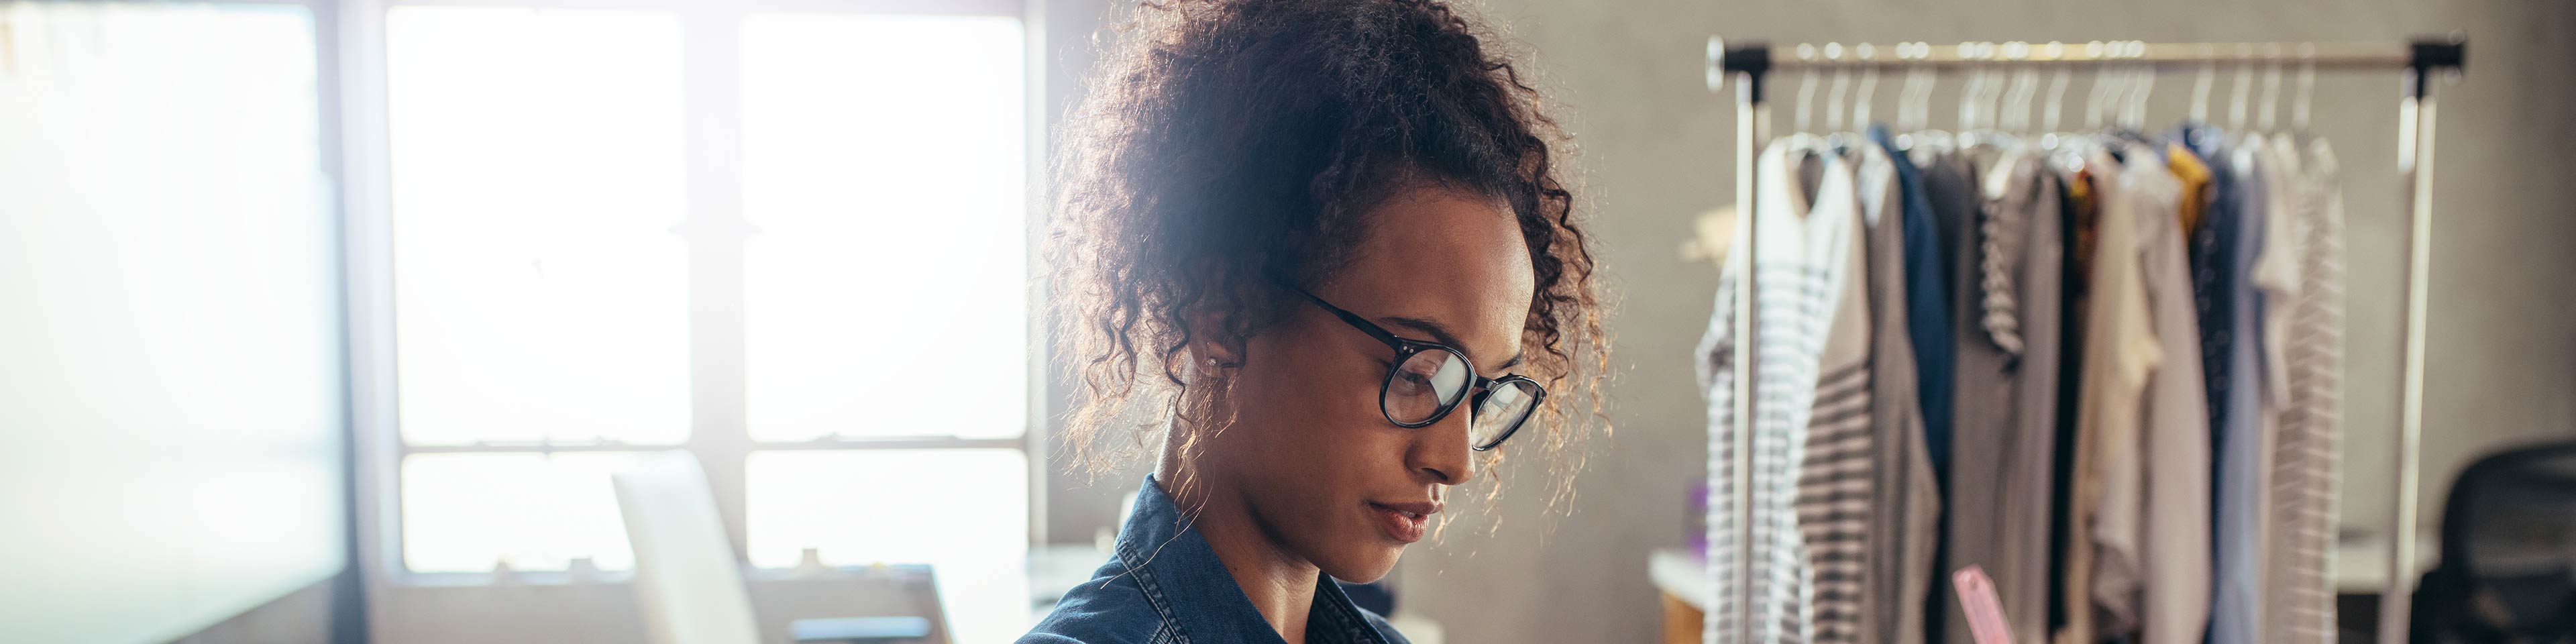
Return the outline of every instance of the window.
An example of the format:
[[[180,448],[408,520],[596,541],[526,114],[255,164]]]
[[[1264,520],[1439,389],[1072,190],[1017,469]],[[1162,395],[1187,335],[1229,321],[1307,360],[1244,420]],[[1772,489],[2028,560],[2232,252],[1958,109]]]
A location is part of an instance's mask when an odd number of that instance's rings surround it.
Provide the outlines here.
[[[642,452],[686,448],[704,462],[735,539],[755,566],[794,567],[811,548],[824,564],[1020,562],[1028,545],[1030,461],[1024,449],[1035,373],[1030,323],[1024,27],[1013,15],[766,13],[709,2],[680,10],[398,5],[384,13],[397,396],[400,567],[413,573],[447,573],[633,566],[606,476]]]

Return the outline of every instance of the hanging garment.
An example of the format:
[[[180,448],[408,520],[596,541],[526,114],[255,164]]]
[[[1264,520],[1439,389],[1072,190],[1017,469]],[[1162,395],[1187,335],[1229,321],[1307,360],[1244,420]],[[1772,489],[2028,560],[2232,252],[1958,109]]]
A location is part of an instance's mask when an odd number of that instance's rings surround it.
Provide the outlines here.
[[[1751,218],[1739,218],[1738,240],[1761,239],[1751,252],[1730,252],[1721,278],[1711,323],[1700,346],[1702,385],[1707,388],[1711,421],[1710,570],[1715,591],[1705,625],[1717,642],[1735,642],[1737,609],[1749,603],[1757,623],[1748,625],[1757,642],[1798,644],[1809,641],[1815,616],[1810,606],[1812,573],[1798,518],[1799,485],[1820,370],[1857,249],[1858,215],[1849,167],[1837,157],[1824,156],[1820,184],[1811,204],[1793,161],[1803,159],[1813,144],[1799,136],[1774,142],[1757,165],[1759,205]],[[1753,452],[1740,458],[1733,452],[1738,424],[1734,414],[1734,295],[1750,269],[1760,312],[1755,365],[1760,413],[1746,425]],[[1752,484],[1748,524],[1736,525],[1735,464],[1745,462]],[[1739,571],[1749,575],[1759,589],[1747,598],[1733,581]],[[1760,226],[1746,230],[1756,217]]]
[[[2216,448],[2214,550],[2215,583],[2209,644],[2254,644],[2261,641],[2264,497],[2269,485],[2270,423],[2265,421],[2261,323],[2263,296],[2254,283],[2253,265],[2265,243],[2266,219],[2286,213],[2273,212],[2269,183],[2278,179],[2271,149],[2261,135],[2249,135],[2231,150],[2229,162],[2234,173],[2236,223],[2222,232],[2220,290],[2209,297],[2228,299],[2229,315],[2222,328],[2211,333],[2227,350],[2227,374],[2222,378],[2226,415],[2220,421]]]
[[[2339,491],[2340,404],[2343,345],[2343,208],[2336,160],[2330,146],[2320,139],[2312,143],[2299,197],[2301,284],[2290,306],[2291,326],[2284,355],[2287,366],[2287,405],[2279,431],[2273,474],[2275,501],[2272,509],[2280,547],[2271,561],[2268,583],[2277,589],[2268,612],[2266,641],[2293,644],[2331,644],[2337,637],[2335,598],[2331,575]]]
[[[2098,210],[2092,175],[2082,167],[2081,154],[2051,155],[2050,170],[2060,180],[2062,262],[2061,267],[2061,347],[2067,348],[2060,363],[2055,442],[2056,456],[2051,475],[2049,562],[2050,560],[2048,626],[2052,634],[2069,631],[2072,585],[2078,552],[2087,537],[2076,532],[2080,509],[2089,508],[2090,501],[2079,504],[2077,465],[2084,460],[2079,442],[2085,349],[2088,345],[2086,312],[2090,307],[2088,246]]]
[[[2096,180],[2091,189],[2098,203],[2088,284],[2075,451],[2068,517],[2068,541],[2062,602],[2066,624],[2058,633],[2058,644],[2091,644],[2100,640],[2101,624],[2117,632],[2122,619],[2135,617],[2108,613],[2131,600],[2127,589],[2137,580],[2136,535],[2141,394],[2160,356],[2152,325],[2140,255],[2143,251],[2133,206],[2121,196],[2120,164],[2105,151],[2094,150],[2084,164]]]
[[[1946,570],[1979,565],[1994,582],[2010,633],[2019,641],[2043,642],[2048,612],[2049,516],[2055,448],[2062,255],[2059,186],[2041,151],[2019,148],[2002,153],[1980,178],[1977,220],[1961,255],[1960,326],[1968,337],[1958,345],[1958,415],[1954,453],[1964,466],[1951,471]],[[1954,593],[1944,593],[1946,642],[1974,641]]]
[[[1878,145],[1859,145],[1851,150],[1863,219],[1871,332],[1871,433],[1876,436],[1875,485],[1867,595],[1863,601],[1864,629],[1874,640],[1894,644],[1920,644],[1924,638],[1922,613],[1933,576],[1931,557],[1937,540],[1936,522],[1940,509],[1924,436],[1924,426],[1916,384],[1915,355],[1908,329],[1902,187],[1888,153]]]
[[[2201,225],[2191,233],[2190,261],[2201,336],[2200,344],[2214,455],[2221,453],[2228,431],[2233,390],[2228,385],[2235,372],[2230,359],[2234,335],[2231,328],[2237,298],[2229,285],[2236,271],[2239,209],[2242,199],[2224,133],[2207,124],[2187,123],[2171,133],[2171,138],[2182,142],[2191,153],[2205,162],[2208,169],[2207,202]],[[2213,527],[2216,521],[2216,506],[2213,502]]]
[[[1847,161],[1821,146],[1810,149],[1814,159],[1824,159],[1818,191],[1838,191],[1837,199],[1818,198],[1819,207],[1807,216],[1849,219],[1843,248],[1827,250],[1842,264],[1835,271],[1841,284],[1833,287],[1832,317],[1819,359],[1819,374],[1799,471],[1797,512],[1808,568],[1808,595],[1803,598],[1810,609],[1811,643],[1828,644],[1868,642],[1864,622],[1873,488],[1872,324],[1864,247],[1856,191]]]
[[[1924,190],[1922,175],[1905,151],[1898,149],[1885,124],[1872,125],[1869,137],[1887,153],[1895,167],[1902,195],[1902,222],[1905,263],[1908,329],[1916,354],[1918,396],[1921,402],[1926,444],[1937,476],[1946,471],[1950,459],[1953,353],[1950,328],[1947,287],[1941,276],[1945,271],[1929,196]]]
[[[2169,169],[2181,185],[2178,207],[2182,235],[2188,244],[2204,222],[2211,200],[2213,169],[2182,143],[2168,143],[2165,153],[2170,161]]]
[[[2182,224],[2184,214],[2201,209],[2183,205],[2196,197],[2194,180],[2208,176],[2208,169],[2187,151],[2175,146],[2164,150],[2165,164],[2140,163],[2142,156],[2151,161],[2158,152],[2144,147],[2132,147],[2130,168],[2124,175],[2124,195],[2135,204],[2145,248],[2146,281],[2158,345],[2173,348],[2163,353],[2147,388],[2144,431],[2144,511],[2139,561],[2144,573],[2139,631],[2142,644],[2201,644],[2210,610],[2211,443],[2203,366],[2197,348],[2201,337]]]
[[[1932,467],[1940,476],[1942,548],[1933,561],[1938,572],[1953,572],[1961,567],[1959,520],[1972,520],[1980,526],[1994,526],[1994,501],[1989,497],[1965,497],[1959,488],[1964,479],[1973,479],[1967,486],[1991,490],[1991,472],[1982,461],[1967,461],[1978,466],[1957,466],[1967,440],[1989,440],[1995,431],[1990,429],[2003,413],[1994,361],[1971,363],[1971,358],[1992,358],[1979,347],[1986,344],[1986,333],[1978,322],[1978,277],[1976,229],[1984,197],[1979,193],[1973,149],[1952,149],[1935,144],[1919,144],[1909,151],[1932,209],[1932,224],[1942,260],[1942,289],[1946,290],[1950,326],[1950,371],[1941,375],[1950,385],[1950,447]],[[1936,580],[1932,588],[1932,610],[1924,614],[1924,628],[1946,637],[1941,641],[1964,641],[1966,623],[1958,620],[1958,590],[1946,580]]]

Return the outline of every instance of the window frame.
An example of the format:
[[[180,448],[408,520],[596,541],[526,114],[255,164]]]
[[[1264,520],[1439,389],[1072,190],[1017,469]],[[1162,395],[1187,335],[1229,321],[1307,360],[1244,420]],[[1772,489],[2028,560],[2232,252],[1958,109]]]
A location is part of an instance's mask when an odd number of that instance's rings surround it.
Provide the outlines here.
[[[832,437],[786,442],[757,442],[750,437],[745,402],[746,286],[744,256],[751,228],[742,215],[739,39],[741,19],[752,14],[797,13],[999,16],[1018,20],[1022,28],[1025,252],[1032,277],[1038,268],[1045,188],[1045,24],[1034,0],[347,0],[246,0],[250,3],[304,5],[314,10],[326,127],[326,162],[336,157],[341,174],[354,478],[357,564],[376,587],[442,587],[505,584],[622,583],[632,571],[513,571],[505,581],[488,572],[417,572],[404,558],[401,467],[413,454],[630,452],[681,449],[694,453],[706,471],[734,554],[756,581],[776,575],[752,567],[747,556],[747,459],[755,451],[842,450],[1019,449],[1027,464],[1027,542],[1033,549],[1046,543],[1046,432],[1053,394],[1046,372],[1050,349],[1041,315],[1029,316],[1024,431],[1009,438],[960,438],[952,436]],[[690,434],[679,444],[633,444],[615,441],[480,442],[469,444],[413,445],[401,437],[398,399],[386,59],[386,16],[401,6],[461,6],[672,11],[680,16],[686,217],[674,230],[688,247]],[[1031,312],[1043,311],[1045,283],[1032,278],[1024,295]]]

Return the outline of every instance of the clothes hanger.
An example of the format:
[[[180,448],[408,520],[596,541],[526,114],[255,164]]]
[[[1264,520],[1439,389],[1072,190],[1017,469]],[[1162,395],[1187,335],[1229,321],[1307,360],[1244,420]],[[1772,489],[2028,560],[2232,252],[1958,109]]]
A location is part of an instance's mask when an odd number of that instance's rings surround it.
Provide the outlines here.
[[[1945,148],[1951,145],[1955,139],[1951,133],[1931,128],[1930,111],[1930,100],[1937,86],[1937,77],[1928,70],[1918,67],[1920,82],[1918,91],[1911,101],[1912,121],[1906,132],[1896,138],[1899,150],[1908,151],[1927,146],[1933,149]],[[1928,43],[1917,41],[1909,45],[1915,58],[1928,58],[1932,47]]]
[[[1818,74],[1812,65],[1802,72],[1797,110],[1793,118],[1793,129],[1795,133],[1810,133],[1814,106],[1813,101],[1818,82]],[[1816,49],[1812,44],[1801,43],[1797,48],[1797,56],[1802,61],[1814,61]]]
[[[2096,67],[2092,88],[2087,100],[2085,114],[2086,118],[2085,131],[2099,131],[2103,125],[2103,104],[2112,91],[2110,63],[2104,62]],[[2099,56],[2102,43],[2097,41],[2087,45],[2090,54]]]
[[[2213,47],[2204,44],[2199,50],[2204,60],[2200,67],[2193,87],[2191,111],[2186,129],[2208,124],[2208,103],[2214,84],[2216,72]]]
[[[1861,133],[1871,126],[1871,112],[1879,73],[1875,66],[1866,66],[1861,73],[1857,95],[1851,105],[1851,127],[1847,130],[1838,131],[1828,136],[1828,144],[1839,153],[1848,153],[1854,146],[1866,144],[1866,137]],[[1864,63],[1873,63],[1875,59],[1874,46],[1863,42],[1853,48],[1854,57]]]
[[[1982,118],[1981,129],[1975,146],[1993,152],[2021,147],[2022,141],[2016,132],[2026,132],[2027,122],[2026,99],[2036,88],[2036,72],[2026,68],[2015,69],[2010,63],[2028,60],[2031,46],[2026,42],[2012,41],[2000,45],[1988,44],[1987,58],[1995,62],[1987,95],[1981,99]],[[1992,161],[1992,157],[1983,157],[1987,161]]]
[[[2124,126],[2132,132],[2143,136],[2150,96],[2155,88],[2156,75],[2152,67],[2142,66],[2133,71],[2133,91],[2127,107]]]
[[[1826,102],[1825,127],[1819,144],[1824,152],[1839,155],[1845,148],[1845,141],[1849,138],[1844,119],[1849,107],[1851,72],[1848,67],[1837,66]],[[1827,43],[1822,50],[1827,61],[1841,61],[1844,57],[1845,48],[1839,43]]]
[[[2301,61],[2292,113],[2291,129],[2294,140],[2304,145],[2314,141],[2310,128],[2315,78],[2315,47],[2313,43],[2301,43],[2298,51]]]
[[[2032,105],[2040,85],[2040,75],[2037,69],[2025,67],[2017,72],[2014,89],[2004,113],[2010,117],[2003,130],[2027,135],[2033,133]]]
[[[1825,128],[1828,133],[1837,132],[1842,129],[1846,101],[1851,80],[1848,68],[1836,67],[1826,102]],[[1823,48],[1825,60],[1839,62],[1842,56],[1843,47],[1838,43],[1827,43]]]
[[[2042,147],[2049,149],[2056,149],[2065,137],[2060,134],[2060,125],[2062,118],[2064,94],[2071,81],[2071,69],[2061,66],[2057,71],[2052,82],[2047,105],[2042,114]],[[2053,42],[2049,44],[2051,57],[2058,56],[2062,43]]]
[[[2250,45],[2239,45],[2236,66],[2236,73],[2231,97],[2227,137],[2232,142],[2241,142],[2250,133],[2245,126],[2252,86],[2252,51]]]
[[[2283,67],[2279,47],[2274,45],[2266,48],[2271,61],[2265,74],[2263,97],[2263,109],[2257,124],[2257,128],[2267,134],[2275,133]]]
[[[1878,82],[1879,70],[1873,65],[1864,68],[1859,85],[1859,96],[1853,107],[1852,125],[1855,130],[1865,129],[1870,126],[1874,99],[1874,93]],[[1865,63],[1874,63],[1876,57],[1873,45],[1864,43],[1856,47],[1856,56]]]
[[[2051,151],[2051,165],[2064,171],[2071,172],[2081,169],[2084,164],[2083,151],[2089,141],[2085,136],[2062,129],[2065,93],[2071,84],[2073,72],[2070,67],[2060,65],[2052,82],[2047,106],[2043,112],[2042,129],[2046,132],[2041,139],[2041,147]],[[2053,58],[2061,53],[2062,43],[2052,42],[2048,45],[2050,54]]]

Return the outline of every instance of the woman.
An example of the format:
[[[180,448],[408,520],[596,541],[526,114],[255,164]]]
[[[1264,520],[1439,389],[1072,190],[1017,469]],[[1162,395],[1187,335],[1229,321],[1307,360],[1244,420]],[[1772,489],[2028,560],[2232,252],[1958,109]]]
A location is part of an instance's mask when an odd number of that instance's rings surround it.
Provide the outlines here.
[[[1561,500],[1586,420],[1600,418],[1596,394],[1605,362],[1592,256],[1550,152],[1564,138],[1509,61],[1486,46],[1492,35],[1444,3],[1419,0],[1174,0],[1146,5],[1109,52],[1059,161],[1061,197],[1050,247],[1061,332],[1088,396],[1068,422],[1066,441],[1080,461],[1097,467],[1145,444],[1159,444],[1159,464],[1144,483],[1110,560],[1022,642],[1404,642],[1381,618],[1356,608],[1332,581],[1371,582],[1388,574],[1406,545],[1424,538],[1455,485],[1497,491],[1491,468],[1507,450],[1535,450],[1556,465]]]

